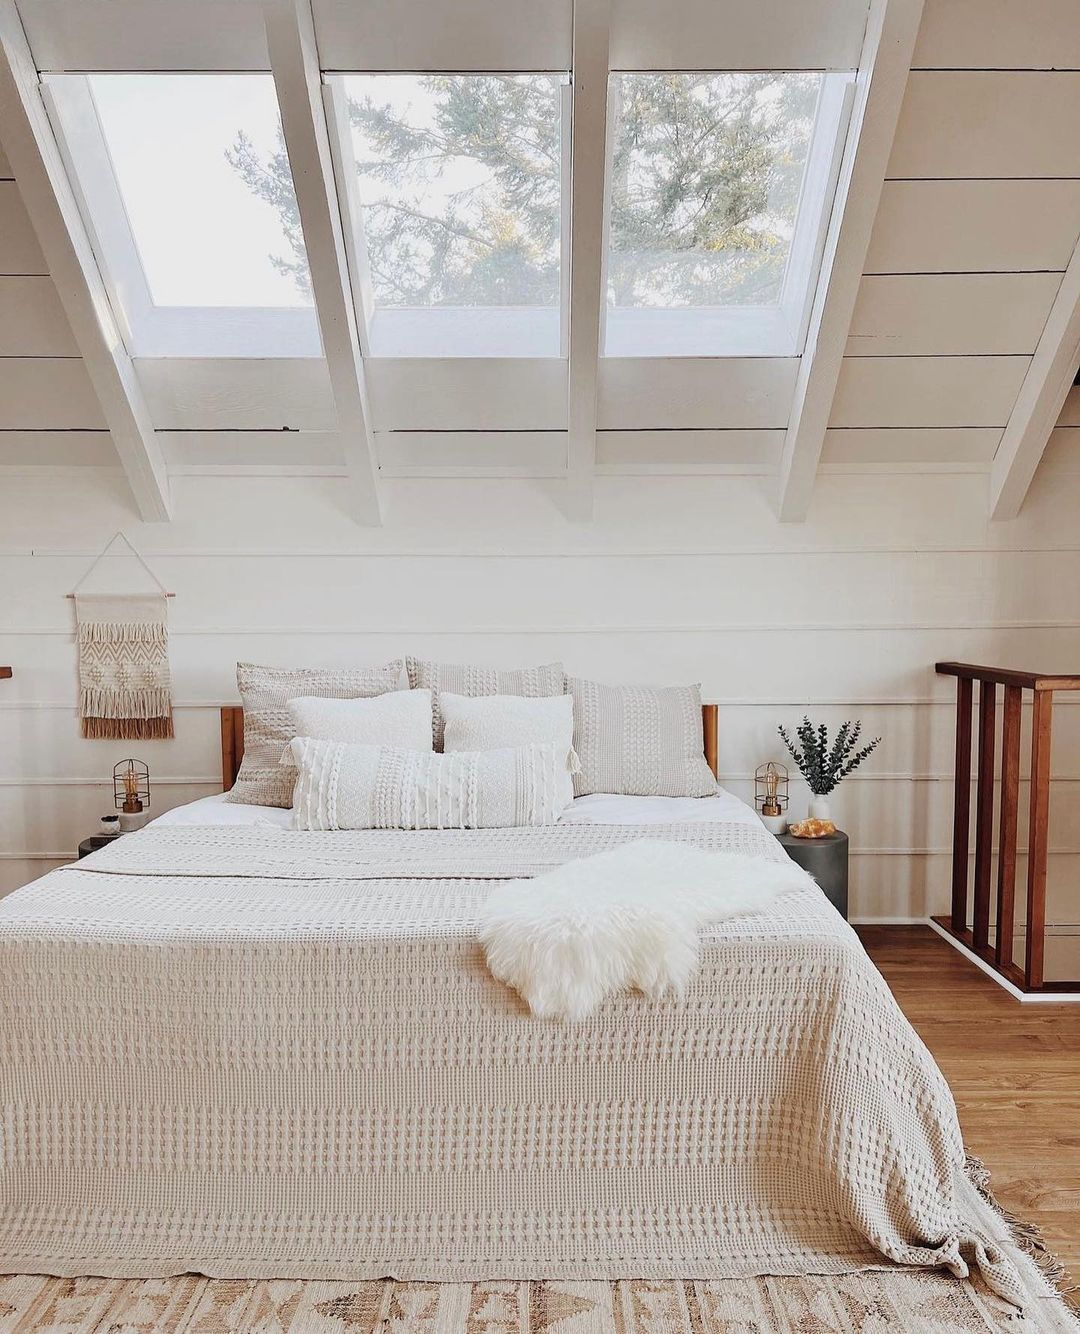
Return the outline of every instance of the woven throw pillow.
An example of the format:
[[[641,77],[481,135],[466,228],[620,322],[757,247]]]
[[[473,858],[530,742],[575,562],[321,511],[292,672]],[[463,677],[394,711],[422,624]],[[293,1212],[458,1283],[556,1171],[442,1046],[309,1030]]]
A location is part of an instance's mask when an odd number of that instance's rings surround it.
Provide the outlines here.
[[[629,795],[683,797],[711,796],[717,792],[717,783],[704,757],[700,686],[662,688],[609,686],[578,678],[568,678],[568,688],[574,699],[575,728],[574,743],[581,769],[573,776],[576,797],[599,792]]]
[[[532,698],[564,695],[566,678],[561,662],[529,668],[507,670],[471,665],[445,664],[418,660],[410,657],[405,660],[410,688],[426,688],[432,690],[433,732],[435,751],[443,750],[443,721],[438,694],[444,690],[464,696],[477,697],[501,694]]]
[[[399,660],[378,667],[358,668],[274,668],[245,663],[237,663],[237,682],[244,708],[244,758],[228,800],[235,803],[287,807],[291,806],[295,771],[279,765],[284,747],[294,734],[287,706],[290,698],[318,696],[333,698],[373,697],[397,689],[402,665]]]
[[[444,829],[535,826],[555,823],[571,796],[559,779],[566,769],[566,755],[550,744],[445,755],[297,737],[289,745],[299,776],[294,789],[293,827],[300,830],[327,830],[379,828]]]
[[[410,750],[430,751],[432,747],[431,712],[431,691],[394,690],[371,698],[341,699],[305,696],[289,700],[287,706],[291,721],[290,737],[301,736],[359,744],[384,745]]]

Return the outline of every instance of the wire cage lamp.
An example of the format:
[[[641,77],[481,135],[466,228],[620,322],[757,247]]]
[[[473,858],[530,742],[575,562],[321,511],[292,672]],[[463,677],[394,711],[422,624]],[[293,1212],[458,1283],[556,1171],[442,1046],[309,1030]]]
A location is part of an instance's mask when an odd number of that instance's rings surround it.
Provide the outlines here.
[[[128,758],[115,765],[113,771],[114,805],[123,815],[140,816],[150,806],[151,790],[148,766],[143,762],[133,758]]]
[[[783,832],[786,824],[785,815],[789,802],[789,775],[787,767],[780,763],[770,761],[758,767],[755,773],[755,805],[764,823],[774,833]]]

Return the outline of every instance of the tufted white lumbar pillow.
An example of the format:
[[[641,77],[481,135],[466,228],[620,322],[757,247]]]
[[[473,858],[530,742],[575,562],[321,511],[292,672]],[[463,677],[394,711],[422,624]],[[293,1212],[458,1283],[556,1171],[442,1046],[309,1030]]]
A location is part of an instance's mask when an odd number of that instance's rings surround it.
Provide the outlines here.
[[[446,754],[296,737],[291,741],[289,758],[300,772],[293,793],[293,827],[300,830],[498,828],[554,824],[572,796],[566,781],[566,752],[550,744]]]

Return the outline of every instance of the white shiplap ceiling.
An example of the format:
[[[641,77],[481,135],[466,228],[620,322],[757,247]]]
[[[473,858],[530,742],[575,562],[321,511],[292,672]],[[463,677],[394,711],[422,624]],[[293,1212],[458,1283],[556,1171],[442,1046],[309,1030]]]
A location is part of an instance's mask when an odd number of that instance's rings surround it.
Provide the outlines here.
[[[1076,297],[1059,279],[1073,256],[1080,227],[1080,163],[1069,127],[1080,117],[1080,73],[1035,68],[1049,56],[1077,67],[1075,9],[1059,0],[999,5],[995,24],[960,23],[958,0],[928,0],[914,55],[892,40],[876,76],[878,100],[892,107],[849,145],[850,178],[862,207],[834,214],[835,256],[818,293],[820,328],[805,358],[594,359],[596,443],[581,450],[567,431],[569,366],[563,361],[364,362],[348,328],[343,348],[355,361],[373,420],[339,434],[336,448],[354,476],[375,456],[382,471],[491,469],[547,475],[569,456],[589,480],[595,468],[776,471],[790,518],[805,513],[817,468],[865,456],[869,465],[986,467],[1003,432],[1023,465],[1009,474],[1010,445],[997,457],[995,490],[1023,500],[1070,356]],[[41,252],[42,203],[23,200],[0,162],[0,315],[7,315],[0,364],[0,459],[17,459],[28,429],[101,430],[110,419],[89,375],[91,338],[72,316],[70,286]],[[686,0],[659,8],[642,0],[612,0],[607,63],[612,68],[855,68],[867,79],[874,57],[865,4],[771,0],[753,7]],[[574,61],[572,5],[478,0],[449,8],[421,0],[363,3],[314,0],[313,19],[321,69],[569,69]],[[38,70],[270,69],[263,6],[225,0],[21,0],[18,8]],[[260,433],[295,428],[290,444],[301,464],[309,448],[322,459],[341,424],[325,362],[135,362],[134,404],[144,395],[152,424],[145,458],[179,458],[187,432],[229,432],[217,440],[221,463],[258,456]],[[893,0],[879,11],[910,27],[921,5]],[[575,147],[584,162],[600,131],[595,126]],[[842,247],[842,217],[855,240]],[[1041,405],[1032,414],[1016,396]]]

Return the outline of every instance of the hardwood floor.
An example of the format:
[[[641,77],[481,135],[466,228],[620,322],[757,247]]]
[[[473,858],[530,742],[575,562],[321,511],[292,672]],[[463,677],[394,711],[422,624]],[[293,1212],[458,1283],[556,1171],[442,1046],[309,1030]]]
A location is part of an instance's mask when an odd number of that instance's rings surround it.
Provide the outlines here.
[[[983,1160],[992,1173],[992,1189],[1003,1206],[1041,1228],[1047,1246],[1069,1267],[1074,1282],[1080,1282],[1080,1005],[1020,1004],[926,927],[861,927],[858,933],[909,1019],[935,1057],[953,1089],[968,1150]]]

